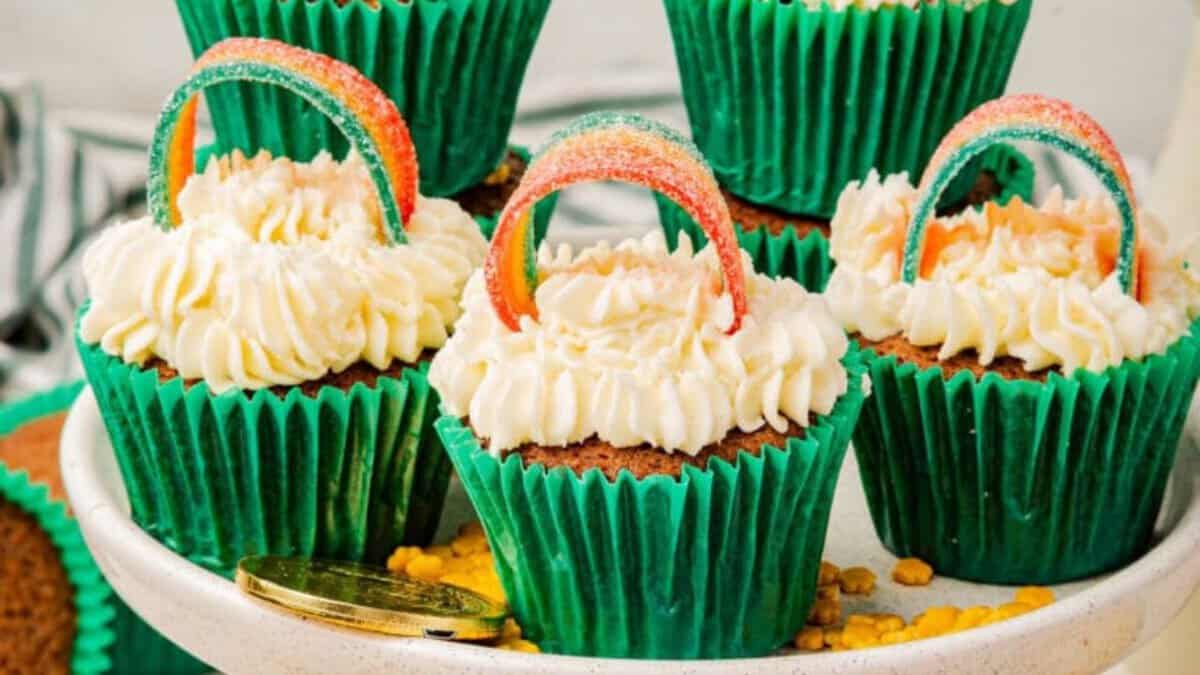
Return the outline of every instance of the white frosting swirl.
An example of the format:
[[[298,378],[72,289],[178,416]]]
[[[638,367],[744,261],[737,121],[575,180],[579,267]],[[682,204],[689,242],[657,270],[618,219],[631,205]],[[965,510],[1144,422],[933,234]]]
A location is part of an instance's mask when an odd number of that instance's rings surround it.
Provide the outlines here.
[[[485,257],[487,244],[473,219],[453,201],[420,198],[407,226],[407,244],[393,247],[385,242],[374,186],[362,161],[353,153],[341,164],[324,153],[308,164],[270,158],[265,152],[250,160],[235,152],[234,157],[210,161],[204,172],[191,178],[178,199],[183,225],[165,233],[147,217],[108,228],[87,251],[82,265],[92,304],[80,324],[81,338],[130,363],[142,363],[156,355],[188,379],[202,379],[217,393],[234,387],[252,389],[311,381],[363,360],[383,370],[394,360],[416,362],[424,350],[441,347],[460,312],[457,302],[465,282]]]
[[[766,424],[779,431],[787,430],[788,418],[806,427],[810,413],[827,414],[847,388],[847,374],[840,361],[849,344],[820,295],[810,294],[795,282],[752,274],[747,277],[749,308],[742,329],[732,337],[725,333],[733,318],[731,296],[721,290],[720,264],[711,246],[695,256],[684,237],[676,253],[668,253],[662,234],[656,231],[642,240],[628,240],[613,248],[604,243],[574,256],[565,245],[553,256],[547,246],[539,252],[538,320],[523,316],[519,332],[510,331],[495,314],[480,273],[469,281],[463,300],[465,311],[452,338],[434,359],[429,378],[451,415],[468,416],[475,433],[490,440],[490,450],[496,454],[528,442],[560,447],[596,436],[620,448],[646,443],[661,449],[696,454],[735,427],[750,432]],[[742,265],[753,270],[747,255]]]
[[[838,264],[825,292],[834,313],[848,331],[878,341],[899,333],[916,346],[941,345],[940,360],[973,348],[985,366],[1001,355],[1021,359],[1030,372],[1058,365],[1067,374],[1079,368],[1096,371],[1163,351],[1184,334],[1200,311],[1200,275],[1185,266],[1181,254],[1167,254],[1150,216],[1141,216],[1141,303],[1122,292],[1114,271],[1120,224],[1116,208],[1108,197],[1066,201],[1056,188],[1038,209],[1015,199],[1007,208],[993,205],[930,223],[923,277],[911,285],[900,282],[901,247],[917,192],[902,174],[882,180],[874,171],[864,182],[846,187],[832,222],[831,255]]]

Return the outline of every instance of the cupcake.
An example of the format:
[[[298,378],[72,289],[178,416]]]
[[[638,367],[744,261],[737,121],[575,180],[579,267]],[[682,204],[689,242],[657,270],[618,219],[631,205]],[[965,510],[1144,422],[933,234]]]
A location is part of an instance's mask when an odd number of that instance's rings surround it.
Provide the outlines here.
[[[458,314],[461,290],[488,250],[475,222],[455,203],[418,194],[416,157],[403,120],[389,98],[350,67],[314,53],[273,41],[233,38],[209,50],[165,107],[153,141],[148,199],[152,215],[108,228],[86,253],[82,264],[90,298],[78,317],[77,344],[122,471],[136,523],[176,552],[214,571],[230,575],[242,555],[263,553],[381,561],[399,542],[426,543],[436,528],[451,467],[432,429],[438,403],[425,378],[429,358],[445,341]],[[196,92],[211,84],[245,79],[272,82],[316,102],[348,135],[356,149],[341,163],[324,153],[305,164],[261,153],[210,160],[203,174],[191,175]]]
[[[722,185],[739,198],[789,213],[824,218],[832,216],[839,193],[848,182],[861,179],[873,168],[884,172],[921,171],[941,136],[970,109],[1003,93],[1033,3],[1028,0],[664,0],[693,135]]]
[[[832,225],[832,257],[838,262],[826,294],[837,319],[864,347],[873,390],[854,438],[863,483],[878,535],[894,554],[926,559],[940,574],[984,582],[1052,584],[1108,572],[1147,551],[1181,432],[1200,373],[1195,318],[1200,312],[1200,276],[1166,245],[1151,216],[1138,211],[1123,161],[1098,123],[1068,104],[1035,96],[1014,96],[980,106],[948,135],[917,188],[902,175],[870,177],[845,189]],[[1043,141],[1083,159],[1111,194],[1069,201],[1057,189],[1038,207],[1019,200],[947,218],[930,218],[937,195],[974,153],[1001,140]]]
[[[59,465],[59,441],[67,410],[83,386],[78,381],[0,408],[0,587],[6,590],[0,597],[0,673],[106,673],[152,672],[164,675],[187,675],[212,672],[208,667],[191,657],[148,626],[109,589],[90,557],[76,523],[67,510]]]
[[[198,55],[228,37],[266,37],[322,53],[354,66],[392,99],[410,124],[414,142],[422,160],[421,189],[426,195],[448,197],[479,184],[505,161],[518,91],[551,0],[175,0],[194,55]],[[269,87],[246,82],[218,86],[206,94],[221,153],[239,149],[252,155],[261,149],[300,160],[309,160],[325,149],[341,159],[350,148],[334,125],[308,103]]]
[[[752,203],[722,190],[735,224],[739,245],[750,254],[756,270],[770,276],[791,278],[813,292],[822,292],[834,267],[829,254],[829,219],[793,214],[771,207]],[[978,162],[980,168],[973,185],[953,191],[966,195],[944,204],[939,210],[943,214],[951,214],[992,201],[1005,205],[1015,195],[1027,200],[1032,196],[1034,173],[1031,162],[1010,146],[1000,146],[985,153]],[[670,248],[674,249],[680,239],[688,238],[696,249],[702,247],[708,242],[700,227],[687,213],[664,196],[655,194],[660,222]]]
[[[544,651],[581,655],[648,658],[718,658],[767,654],[784,643],[803,625],[813,599],[836,478],[862,401],[862,368],[824,302],[791,280],[774,280],[752,272],[748,257],[738,249],[724,199],[697,149],[672,130],[633,115],[587,115],[558,134],[533,163],[502,215],[485,268],[468,283],[456,332],[434,359],[429,375],[446,412],[436,426],[487,534],[504,590],[524,634]],[[660,233],[616,245],[533,254],[527,213],[539,199],[574,183],[612,179],[639,184],[669,195],[703,225],[713,244],[695,255],[686,240],[670,254]]]

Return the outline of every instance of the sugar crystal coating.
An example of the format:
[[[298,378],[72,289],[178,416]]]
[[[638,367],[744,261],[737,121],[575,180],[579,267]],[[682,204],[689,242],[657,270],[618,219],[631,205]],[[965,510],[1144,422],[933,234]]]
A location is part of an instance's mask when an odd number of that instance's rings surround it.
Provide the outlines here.
[[[537,316],[534,294],[538,280],[529,220],[530,211],[541,198],[577,183],[610,180],[628,182],[648,187],[672,199],[700,223],[722,262],[725,287],[734,301],[734,318],[728,332],[736,333],[747,310],[744,271],[728,208],[711,171],[694,145],[668,126],[636,115],[613,113],[597,113],[581,117],[553,136],[534,160],[501,215],[484,271],[495,311],[510,329],[519,331],[519,316]]]
[[[159,119],[151,149],[148,189],[150,207],[156,221],[163,226],[175,226],[179,221],[175,200],[194,167],[193,153],[196,94],[210,85],[233,81],[254,81],[279,86],[306,99],[330,118],[366,162],[382,206],[390,239],[399,244],[405,240],[403,226],[415,207],[419,174],[415,150],[407,127],[394,103],[373,83],[349,65],[320,54],[274,40],[255,38],[229,38],[211,47],[196,62],[191,77],[170,97]]]
[[[911,284],[919,275],[924,248],[925,229],[932,218],[937,201],[954,176],[974,157],[989,147],[1010,140],[1033,140],[1059,149],[1081,160],[1095,172],[1114,200],[1122,217],[1121,241],[1117,269],[1123,290],[1131,294],[1136,293],[1137,273],[1137,208],[1131,181],[1123,159],[1109,136],[1096,120],[1067,102],[1033,94],[1006,96],[982,105],[959,122],[945,137],[932,157],[921,180],[902,259],[902,277]]]

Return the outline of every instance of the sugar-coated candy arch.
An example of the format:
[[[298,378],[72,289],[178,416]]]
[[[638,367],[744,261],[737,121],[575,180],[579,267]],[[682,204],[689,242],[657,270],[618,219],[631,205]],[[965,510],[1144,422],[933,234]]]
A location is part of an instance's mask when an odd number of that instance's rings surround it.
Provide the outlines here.
[[[730,214],[711,170],[694,145],[668,126],[639,116],[614,113],[594,113],[578,119],[554,135],[533,161],[500,216],[485,267],[486,282],[493,307],[503,322],[512,330],[518,330],[521,315],[538,316],[534,296],[538,280],[530,218],[533,207],[542,198],[576,183],[611,180],[639,184],[663,194],[677,203],[699,223],[717,251],[721,264],[725,289],[732,297],[734,316],[728,332],[737,332],[748,309],[743,265]]]
[[[926,227],[933,218],[940,197],[953,178],[970,160],[996,144],[1017,140],[1032,140],[1062,150],[1083,161],[1099,178],[1114,200],[1122,219],[1121,236],[1116,267],[1120,283],[1125,292],[1135,296],[1137,281],[1137,207],[1131,181],[1123,159],[1109,136],[1095,119],[1066,102],[1037,95],[1024,94],[1005,97],[984,104],[966,116],[945,137],[932,157],[921,180],[907,233],[902,261],[902,279],[911,284],[920,276]]]
[[[329,118],[361,156],[376,187],[388,238],[395,243],[405,242],[404,227],[415,207],[419,176],[416,154],[407,126],[393,101],[354,67],[321,54],[273,40],[254,38],[229,38],[214,45],[197,59],[190,77],[171,95],[159,118],[151,146],[148,197],[150,212],[159,225],[170,228],[180,223],[176,197],[194,170],[195,117],[199,91],[214,84],[242,81],[258,82],[279,86],[301,96]]]

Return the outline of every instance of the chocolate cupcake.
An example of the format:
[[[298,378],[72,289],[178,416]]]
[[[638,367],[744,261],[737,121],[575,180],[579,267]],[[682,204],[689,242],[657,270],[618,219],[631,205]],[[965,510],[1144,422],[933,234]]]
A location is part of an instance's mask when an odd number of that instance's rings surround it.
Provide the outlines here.
[[[90,299],[80,313],[76,341],[119,461],[136,522],[171,549],[215,571],[229,575],[243,554],[267,553],[381,561],[400,542],[426,543],[436,528],[451,466],[431,429],[437,402],[425,379],[428,356],[443,344],[459,313],[458,300],[466,280],[487,253],[476,223],[455,202],[418,195],[416,157],[401,116],[382,92],[347,65],[280,42],[232,38],[203,55],[190,79],[167,103],[151,148],[150,217],[113,226],[87,251],[83,265]],[[210,161],[204,173],[192,176],[191,139],[197,91],[211,84],[249,79],[276,84],[307,98],[337,121],[356,149],[341,163],[324,153],[306,164],[261,153],[248,160],[239,153]]]
[[[486,531],[506,595],[526,635],[546,652],[650,658],[716,658],[766,654],[786,642],[804,622],[814,595],[834,485],[863,396],[861,367],[823,301],[791,280],[772,280],[752,272],[749,259],[736,245],[729,214],[712,174],[694,146],[666,127],[635,116],[601,114],[584,117],[558,134],[535,160],[501,217],[485,270],[469,281],[455,334],[434,359],[429,378],[441,394],[445,413],[437,427]],[[566,247],[534,257],[527,213],[539,199],[574,183],[613,179],[639,184],[669,195],[703,225],[714,243],[696,255],[686,241],[670,254],[660,232],[613,247],[602,244],[575,255]]]
[[[1200,349],[1194,321],[1200,311],[1200,276],[1164,244],[1150,216],[1138,211],[1123,162],[1100,125],[1068,104],[1035,96],[1015,96],[980,106],[947,136],[917,189],[903,176],[872,176],[845,189],[832,225],[832,254],[837,264],[826,294],[835,315],[865,348],[873,391],[854,437],[863,483],[878,533],[890,551],[927,560],[940,574],[993,583],[1057,583],[1114,570],[1147,550],[1179,438],[1200,373]],[[954,173],[985,147],[1012,140],[1038,140],[1073,153],[1094,170],[1111,195],[1067,201],[1057,189],[1037,208],[1019,200],[945,218],[932,218],[935,201]]]

